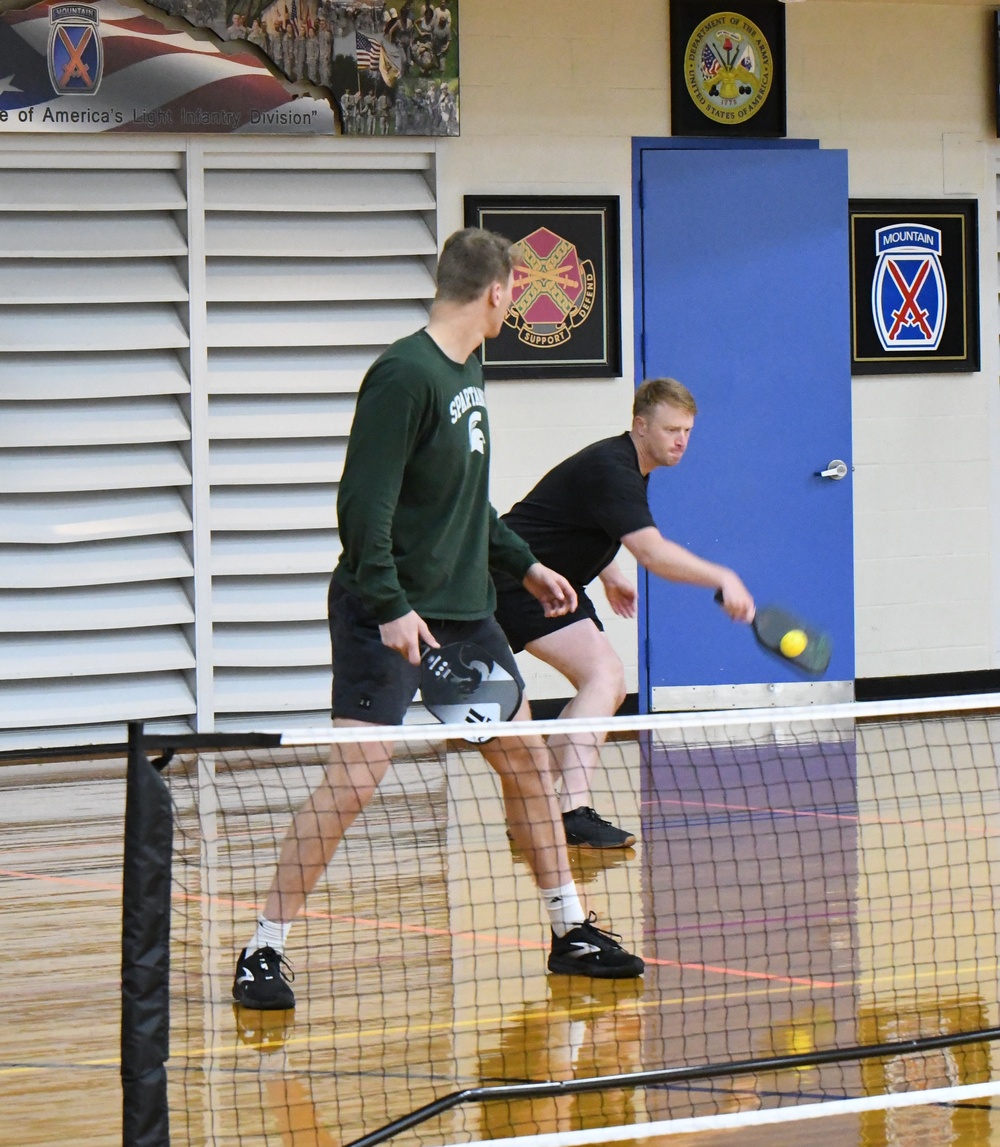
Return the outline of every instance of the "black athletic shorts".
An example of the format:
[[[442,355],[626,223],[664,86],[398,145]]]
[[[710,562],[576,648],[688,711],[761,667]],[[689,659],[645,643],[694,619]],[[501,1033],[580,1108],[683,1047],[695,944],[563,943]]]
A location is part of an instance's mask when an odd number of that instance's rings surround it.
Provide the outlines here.
[[[577,589],[578,605],[574,612],[558,617],[546,617],[541,603],[523,587],[518,586],[498,591],[496,617],[513,651],[520,652],[532,641],[557,631],[578,621],[590,619],[602,632],[604,628],[592,602],[583,589]]]
[[[383,725],[399,725],[419,688],[419,668],[382,643],[378,622],[365,608],[360,599],[346,590],[335,580],[331,580],[328,598],[329,622],[333,652],[332,714],[334,718],[347,718]],[[442,645],[463,640],[478,645],[509,672],[523,689],[524,684],[513,655],[501,629],[493,617],[468,621],[424,619],[434,636]]]

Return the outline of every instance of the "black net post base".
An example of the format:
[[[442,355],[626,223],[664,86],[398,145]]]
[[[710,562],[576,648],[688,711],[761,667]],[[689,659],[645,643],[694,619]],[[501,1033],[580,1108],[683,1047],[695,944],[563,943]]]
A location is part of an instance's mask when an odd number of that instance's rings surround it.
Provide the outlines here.
[[[123,1147],[170,1147],[166,1063],[169,1053],[169,996],[172,817],[170,793],[155,764],[147,758],[141,722],[129,726],[123,873],[121,1068],[123,1099]]]

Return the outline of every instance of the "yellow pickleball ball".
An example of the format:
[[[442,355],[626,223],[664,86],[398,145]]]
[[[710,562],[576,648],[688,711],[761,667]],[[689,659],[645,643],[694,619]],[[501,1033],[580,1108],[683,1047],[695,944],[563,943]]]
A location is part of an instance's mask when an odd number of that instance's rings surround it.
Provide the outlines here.
[[[781,639],[779,646],[782,654],[790,659],[802,654],[808,644],[808,637],[802,629],[792,629],[785,633]]]

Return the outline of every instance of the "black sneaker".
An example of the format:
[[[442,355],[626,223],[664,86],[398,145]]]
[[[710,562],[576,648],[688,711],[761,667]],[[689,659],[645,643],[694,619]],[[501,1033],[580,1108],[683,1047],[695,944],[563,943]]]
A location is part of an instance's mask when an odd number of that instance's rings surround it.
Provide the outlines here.
[[[636,841],[634,835],[618,828],[600,817],[593,808],[583,806],[562,814],[567,840],[566,844],[598,849],[622,848],[630,846]]]
[[[294,976],[288,961],[271,947],[264,947],[248,955],[246,949],[242,950],[238,959],[232,994],[235,1001],[246,1008],[267,1011],[289,1010],[295,1007],[295,998],[289,982]]]
[[[569,931],[564,937],[558,937],[553,933],[551,952],[548,961],[548,967],[551,972],[605,979],[621,979],[632,978],[642,975],[644,968],[643,959],[628,952],[616,941],[621,937],[602,930],[593,925],[597,915],[591,912],[587,920]]]

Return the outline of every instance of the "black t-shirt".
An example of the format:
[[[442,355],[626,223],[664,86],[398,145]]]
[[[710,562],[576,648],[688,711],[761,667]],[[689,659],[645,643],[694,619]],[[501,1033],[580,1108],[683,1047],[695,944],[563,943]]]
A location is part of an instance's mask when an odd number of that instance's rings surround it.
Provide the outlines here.
[[[522,500],[501,519],[525,540],[538,560],[566,577],[577,588],[587,585],[615,558],[622,536],[656,524],[649,509],[647,493],[648,477],[641,474],[634,445],[628,432],[590,445],[550,470]],[[512,578],[494,572],[497,589],[510,589],[515,583]]]

